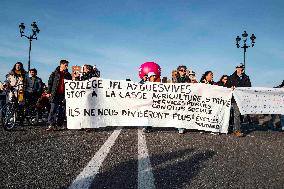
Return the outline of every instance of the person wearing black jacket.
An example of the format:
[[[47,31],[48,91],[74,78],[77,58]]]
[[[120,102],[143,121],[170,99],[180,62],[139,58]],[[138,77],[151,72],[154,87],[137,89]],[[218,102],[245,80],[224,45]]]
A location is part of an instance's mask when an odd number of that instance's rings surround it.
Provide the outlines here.
[[[51,74],[48,81],[47,97],[50,97],[51,106],[48,119],[48,123],[49,125],[47,131],[55,130],[57,126],[62,127],[63,123],[64,115],[57,115],[59,116],[58,120],[60,120],[60,122],[56,123],[56,118],[59,106],[60,105],[64,105],[62,104],[65,98],[65,92],[64,79],[71,80],[72,78],[71,74],[68,71],[68,63],[70,63],[66,60],[61,60],[59,65]],[[63,114],[63,113],[64,112],[60,113]]]
[[[80,76],[78,72],[74,73],[75,77],[76,82],[77,81],[81,81],[88,80],[94,77],[99,77],[95,72],[93,69],[94,68],[90,65],[85,64],[83,67],[83,72],[81,76]]]
[[[281,129],[284,134],[284,114],[282,114],[281,116],[280,114],[280,119]],[[284,79],[281,85],[280,83],[279,87],[278,85],[277,88],[283,88],[284,90]]]
[[[272,114],[271,117],[271,119],[269,123],[269,127],[274,128],[276,127],[275,123],[276,121],[276,117],[278,117],[274,114]],[[284,134],[284,114],[280,114],[279,117],[280,115],[280,122],[281,130]],[[282,88],[284,91],[284,79],[281,84],[273,88]]]
[[[148,75],[146,73],[140,81],[139,84],[145,84],[146,83],[148,79]]]
[[[274,88],[284,88],[284,79],[281,84],[278,86]]]
[[[177,67],[177,72],[176,83],[191,83],[191,82],[190,78],[186,75],[187,67],[185,65],[181,65]],[[178,128],[178,133],[180,134],[184,134],[185,128]]]
[[[227,88],[231,88],[231,86],[229,85],[231,85],[229,80],[229,76],[227,75],[223,75],[220,79],[216,84],[219,86],[226,87]]]
[[[234,90],[237,87],[251,87],[251,82],[249,76],[244,73],[244,65],[241,63],[240,65],[236,66],[236,71],[229,77],[231,86]],[[234,111],[234,119],[233,134],[238,137],[240,137],[244,136],[242,132],[241,133],[241,128],[240,113],[239,109],[234,98],[232,98],[232,107]]]
[[[236,71],[230,76],[230,80],[231,86],[236,87],[251,87],[251,82],[249,76],[247,75],[243,72],[244,70],[244,66],[241,64],[236,67]]]
[[[191,83],[191,82],[190,78],[186,75],[187,67],[185,65],[182,65],[178,66],[177,70],[176,83]]]
[[[98,75],[96,71],[93,68],[93,66],[86,64],[83,67],[83,72],[81,76],[80,77],[79,72],[75,72],[74,74],[75,78],[75,81],[83,81],[88,80],[94,77],[98,77],[101,75]],[[80,130],[84,130],[88,132],[89,132],[92,130],[89,128],[83,128]]]

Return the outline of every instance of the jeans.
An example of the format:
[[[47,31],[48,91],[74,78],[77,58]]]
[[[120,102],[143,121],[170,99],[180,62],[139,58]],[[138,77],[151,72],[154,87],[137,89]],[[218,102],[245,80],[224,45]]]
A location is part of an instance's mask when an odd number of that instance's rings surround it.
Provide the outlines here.
[[[240,131],[241,127],[240,114],[240,112],[238,107],[236,103],[234,102],[233,101],[232,106],[234,114],[234,120],[233,131]]]
[[[275,122],[275,121],[277,117],[277,115],[275,114],[271,114],[271,119],[268,124],[268,128],[269,127],[272,129],[276,127]],[[279,115],[280,121],[280,126],[282,131],[284,131],[284,115]]]
[[[48,120],[48,124],[52,126],[62,126],[64,120],[64,116],[66,115],[61,115],[65,113],[59,110],[60,105],[63,106],[64,95],[57,95],[59,96],[54,96],[53,102],[51,102],[50,112],[49,113]]]
[[[282,129],[283,132],[284,130],[284,114],[283,114],[281,115],[280,116],[280,121]]]
[[[185,128],[178,128],[178,131],[184,132]]]
[[[0,110],[6,103],[6,95],[5,94],[1,94],[1,91],[0,94]]]

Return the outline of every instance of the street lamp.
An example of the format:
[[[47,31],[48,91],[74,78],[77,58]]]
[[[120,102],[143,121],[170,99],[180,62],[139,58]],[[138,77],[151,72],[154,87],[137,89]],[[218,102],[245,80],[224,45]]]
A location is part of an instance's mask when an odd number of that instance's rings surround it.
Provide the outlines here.
[[[244,31],[244,33],[242,35],[243,42],[243,46],[241,48],[245,49],[244,50],[244,68],[245,66],[245,57],[246,49],[250,47],[250,46],[247,46],[247,39],[248,35],[246,31]],[[256,38],[254,34],[252,34],[250,38],[251,39],[251,47],[254,47],[255,41]],[[240,43],[241,39],[238,35],[236,38],[236,45],[238,49],[240,47]]]
[[[33,39],[37,40],[37,35],[39,32],[40,31],[36,23],[37,22],[33,22],[31,25],[32,29],[32,34],[31,34],[28,36],[24,34],[25,27],[24,23],[21,23],[19,26],[21,37],[23,37],[23,36],[27,38],[29,41],[29,55],[28,66],[28,70],[30,70],[30,59],[31,47],[31,43]]]

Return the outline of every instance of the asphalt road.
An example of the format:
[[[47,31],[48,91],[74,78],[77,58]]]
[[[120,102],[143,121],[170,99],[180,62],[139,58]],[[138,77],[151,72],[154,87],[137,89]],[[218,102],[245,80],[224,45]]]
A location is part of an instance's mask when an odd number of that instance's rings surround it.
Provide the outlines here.
[[[174,128],[154,128],[153,132],[145,134],[138,131],[138,127],[129,127],[119,128],[111,127],[96,129],[89,132],[84,131],[70,130],[47,132],[44,127],[36,126],[26,126],[17,128],[9,132],[0,129],[0,163],[1,167],[0,178],[0,188],[77,188],[104,188],[114,189],[135,188],[214,188],[284,188],[284,134],[278,131],[271,131],[262,126],[245,126],[247,137],[239,138],[225,134],[217,136],[191,131],[180,136]]]

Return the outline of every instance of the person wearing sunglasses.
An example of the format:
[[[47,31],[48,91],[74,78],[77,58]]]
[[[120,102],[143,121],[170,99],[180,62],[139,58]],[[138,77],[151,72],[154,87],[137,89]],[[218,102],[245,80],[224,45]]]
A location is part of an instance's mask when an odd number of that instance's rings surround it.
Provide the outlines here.
[[[186,75],[187,67],[185,65],[181,65],[177,67],[177,72],[176,83],[191,83],[191,82],[190,78]],[[185,130],[185,128],[178,128],[178,133],[180,134],[184,134]]]
[[[186,75],[187,67],[185,65],[182,65],[178,66],[177,70],[176,83],[191,83],[191,82],[190,78]]]

